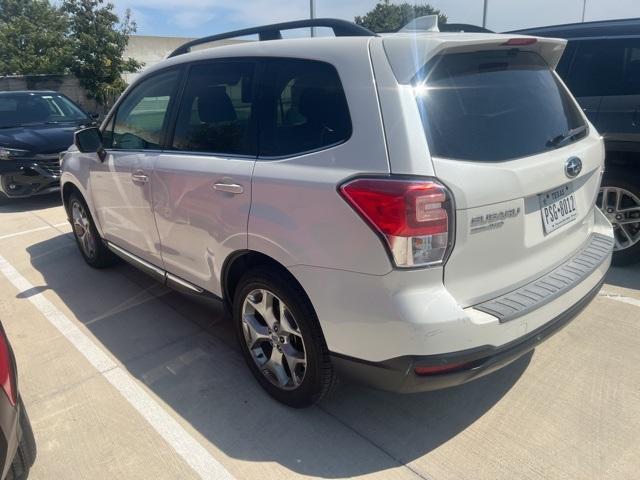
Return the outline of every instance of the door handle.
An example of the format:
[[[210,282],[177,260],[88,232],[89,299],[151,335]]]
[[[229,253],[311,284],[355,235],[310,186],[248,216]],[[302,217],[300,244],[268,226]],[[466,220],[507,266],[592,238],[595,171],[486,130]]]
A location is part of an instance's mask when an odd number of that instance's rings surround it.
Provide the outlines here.
[[[241,194],[244,190],[242,186],[238,184],[235,184],[220,182],[213,184],[213,187],[216,191],[220,191],[228,193],[237,194]]]
[[[148,183],[149,179],[148,175],[145,174],[143,170],[137,170],[132,173],[132,181],[136,183]]]

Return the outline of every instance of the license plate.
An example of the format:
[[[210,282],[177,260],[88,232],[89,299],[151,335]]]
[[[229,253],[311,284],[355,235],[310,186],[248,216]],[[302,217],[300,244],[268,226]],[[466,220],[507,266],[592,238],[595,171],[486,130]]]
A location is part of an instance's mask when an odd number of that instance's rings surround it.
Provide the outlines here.
[[[543,227],[546,235],[561,227],[575,220],[578,214],[573,185],[570,183],[553,190],[545,192],[539,195]]]

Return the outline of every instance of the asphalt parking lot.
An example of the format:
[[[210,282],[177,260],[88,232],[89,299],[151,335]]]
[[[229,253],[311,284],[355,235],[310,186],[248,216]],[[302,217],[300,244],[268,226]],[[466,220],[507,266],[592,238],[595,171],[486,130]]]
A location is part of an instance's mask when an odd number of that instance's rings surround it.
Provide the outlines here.
[[[242,361],[229,320],[219,304],[200,302],[167,289],[125,263],[104,271],[91,270],[79,256],[57,195],[0,203],[0,318],[13,345],[19,368],[19,386],[31,418],[39,452],[30,479],[180,479],[203,478],[280,479],[307,477],[405,479],[638,479],[640,440],[640,266],[612,270],[600,295],[574,322],[535,351],[497,373],[461,387],[438,392],[401,396],[344,384],[317,407],[297,411],[279,405],[262,392]]]

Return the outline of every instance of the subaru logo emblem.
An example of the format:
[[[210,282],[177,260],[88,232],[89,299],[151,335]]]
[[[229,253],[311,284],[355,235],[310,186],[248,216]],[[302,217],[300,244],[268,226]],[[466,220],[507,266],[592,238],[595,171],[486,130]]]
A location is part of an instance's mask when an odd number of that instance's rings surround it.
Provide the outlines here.
[[[565,166],[565,173],[568,178],[573,178],[580,174],[582,167],[582,162],[579,158],[575,157],[571,157],[566,161]]]

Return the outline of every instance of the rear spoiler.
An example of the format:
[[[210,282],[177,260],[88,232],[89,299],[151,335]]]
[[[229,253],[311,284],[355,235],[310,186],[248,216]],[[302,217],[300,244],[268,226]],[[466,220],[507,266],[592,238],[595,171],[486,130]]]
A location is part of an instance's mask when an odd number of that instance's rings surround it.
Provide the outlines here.
[[[383,37],[382,40],[387,57],[397,79],[400,84],[409,84],[415,75],[430,59],[444,51],[448,53],[457,53],[501,49],[510,49],[517,48],[521,50],[534,51],[540,55],[551,68],[555,69],[564,51],[567,41],[563,39],[546,38],[516,35],[442,33],[418,34],[406,34],[401,33]]]

